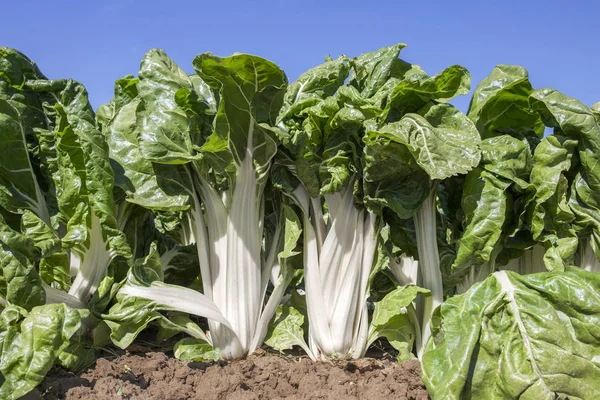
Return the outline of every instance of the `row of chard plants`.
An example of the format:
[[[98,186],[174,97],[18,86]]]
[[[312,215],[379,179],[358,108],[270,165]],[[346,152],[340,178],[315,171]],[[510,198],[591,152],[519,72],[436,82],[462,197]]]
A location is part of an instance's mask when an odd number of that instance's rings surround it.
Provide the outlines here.
[[[137,78],[131,74],[116,81],[113,101],[93,111],[84,86],[70,79],[47,79],[27,56],[9,47],[0,49],[0,398],[18,398],[35,388],[54,364],[76,371],[94,362],[95,351],[112,344],[125,349],[147,328],[160,342],[177,337],[172,351],[180,360],[238,360],[265,346],[284,352],[296,346],[314,361],[362,358],[373,343],[385,339],[397,352],[398,361],[419,358],[428,392],[433,399],[485,398],[570,399],[600,398],[600,133],[600,104],[590,107],[553,89],[533,89],[524,67],[499,64],[475,89],[466,115],[447,102],[470,91],[470,75],[463,66],[453,65],[433,76],[399,58],[403,43],[351,58],[342,56],[307,70],[291,85],[281,68],[257,55],[237,54],[223,58],[205,52],[191,62],[195,73],[187,74],[161,50],[150,50],[143,58]]]

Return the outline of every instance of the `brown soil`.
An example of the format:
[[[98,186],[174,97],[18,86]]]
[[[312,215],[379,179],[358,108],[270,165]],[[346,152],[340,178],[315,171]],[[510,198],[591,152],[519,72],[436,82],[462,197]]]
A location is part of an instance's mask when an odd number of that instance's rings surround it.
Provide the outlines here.
[[[428,396],[420,376],[420,366],[418,361],[409,361],[400,365],[391,361],[368,358],[356,361],[330,363],[315,363],[310,360],[264,353],[255,354],[244,360],[226,363],[205,363],[178,361],[164,354],[151,352],[142,355],[126,354],[118,357],[98,359],[94,366],[78,375],[59,370],[52,370],[46,380],[27,399],[103,399],[167,399],[171,400],[252,399],[366,399],[373,400],[412,399],[427,400]]]

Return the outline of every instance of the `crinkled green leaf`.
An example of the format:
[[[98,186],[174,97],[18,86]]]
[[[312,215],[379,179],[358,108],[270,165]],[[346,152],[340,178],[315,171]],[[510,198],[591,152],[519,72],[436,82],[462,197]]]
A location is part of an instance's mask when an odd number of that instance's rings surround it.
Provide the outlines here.
[[[208,338],[202,329],[186,315],[168,315],[167,318],[162,318],[158,320],[160,326],[157,337],[157,341],[164,341],[177,334],[183,332],[187,333],[194,338],[203,340],[208,342]]]
[[[584,231],[591,232],[594,242],[600,241],[600,197],[600,123],[596,118],[591,110],[579,101],[552,89],[541,89],[534,92],[530,98],[531,107],[539,112],[547,126],[558,128],[561,134],[577,142],[577,152],[580,164],[579,171],[571,185],[571,193],[569,197],[570,208],[575,214],[575,224]],[[597,258],[600,253],[600,246],[595,246]],[[570,247],[566,247],[569,252]]]
[[[578,246],[578,241],[575,231],[571,225],[575,217],[567,202],[569,182],[566,176],[572,164],[572,159],[577,143],[572,140],[568,140],[554,136],[548,136],[536,147],[527,195],[529,200],[528,211],[532,233],[535,240],[544,243],[547,250],[544,256],[544,262],[549,269],[562,269],[569,264]]]
[[[180,360],[203,361],[216,361],[220,359],[220,352],[218,348],[214,348],[208,343],[201,339],[193,338],[184,338],[176,343],[174,346],[174,354],[176,358]]]
[[[404,74],[404,79],[398,83],[391,93],[389,100],[384,111],[383,118],[388,121],[399,121],[406,113],[414,113],[433,100],[439,102],[446,102],[459,95],[463,95],[469,93],[471,78],[467,69],[458,65],[453,65],[432,77],[427,76],[418,66],[415,66]]]
[[[289,350],[296,346],[307,348],[304,338],[304,332],[302,328],[304,322],[305,316],[293,307],[288,305],[281,304],[277,308],[275,315],[269,326],[269,329],[265,341],[267,345],[278,351]]]
[[[525,142],[507,135],[502,135],[481,141],[481,162],[479,166],[467,174],[464,181],[461,204],[465,220],[462,234],[458,240],[457,255],[452,267],[456,280],[470,269],[477,269],[482,264],[490,262],[494,264],[496,256],[501,249],[503,236],[507,236],[507,229],[513,222],[515,212],[513,203],[516,195],[510,188],[513,184],[522,189],[527,188],[532,159],[529,147]]]
[[[195,146],[202,145],[204,136],[202,131],[204,115],[194,111],[188,113],[186,109],[179,104],[178,98],[189,96],[198,96],[188,75],[168,57],[164,51],[158,49],[154,49],[147,52],[141,63],[139,76],[140,81],[137,85],[138,94],[142,100],[138,123],[139,127],[138,135],[141,154],[149,160],[163,164],[182,164],[198,158],[194,150]]]
[[[273,139],[274,134],[268,126],[274,126],[285,95],[288,80],[283,71],[274,64],[262,58],[245,54],[240,54],[222,58],[207,53],[197,56],[193,61],[193,65],[199,75],[215,92],[219,92],[220,100],[213,126],[215,135],[222,141],[226,142],[236,164],[240,166],[249,150],[254,158],[259,178],[265,174],[265,169],[275,153],[276,145]],[[213,147],[204,146],[203,152],[211,153],[217,157],[222,151]]]
[[[110,155],[116,162],[117,166],[115,173],[115,183],[127,192],[129,201],[151,209],[167,209],[174,210],[187,208],[188,197],[185,193],[185,184],[190,182],[178,170],[175,166],[154,164],[142,154],[138,137],[138,114],[146,112],[141,99],[137,98],[119,109],[111,121],[103,130],[109,145]]]
[[[79,340],[82,333],[82,323],[88,314],[88,310],[73,310],[63,304],[50,304],[37,307],[28,312],[19,307],[13,306],[4,309],[0,317],[0,397],[7,399],[17,399],[31,391],[39,384],[56,361],[61,358],[68,365],[74,365],[68,362],[67,357],[60,353],[73,351],[73,344]]]
[[[0,151],[3,155],[0,159],[0,205],[11,212],[18,212],[24,209],[28,209],[41,218],[46,224],[50,225],[50,217],[46,206],[46,202],[34,171],[29,155],[26,129],[27,127],[17,109],[6,99],[0,98],[0,130],[2,134],[2,141],[0,141]]]
[[[365,148],[364,153],[365,165],[363,174],[364,184],[364,201],[368,207],[378,214],[382,214],[385,207],[392,209],[400,218],[409,218],[417,212],[429,193],[428,175],[417,165],[407,147],[402,143],[396,142],[394,137],[389,137],[385,134],[381,135],[379,131],[368,131],[365,137]]]
[[[353,108],[343,107],[328,122],[325,128],[324,135],[324,143],[322,157],[323,160],[319,168],[322,194],[333,193],[341,191],[348,183],[353,175],[357,170],[361,131],[363,122],[365,118],[363,114],[358,110]]]
[[[375,51],[362,54],[350,61],[352,68],[349,80],[349,85],[356,87],[361,92],[362,96],[368,98],[374,95],[385,83],[389,77],[390,73],[398,59],[400,51],[407,46],[406,44],[401,43],[391,46],[385,47]]]
[[[465,228],[459,240],[456,257],[452,268],[456,278],[465,274],[471,266],[477,270],[477,266],[493,260],[492,255],[499,245],[500,240],[503,234],[503,230],[512,217],[512,194],[506,192],[512,183],[479,167],[468,173],[465,180],[462,201],[462,205],[465,215]]]
[[[35,260],[41,258],[41,252],[39,248],[35,247],[35,243],[33,239],[26,236],[19,230],[13,229],[3,216],[0,213],[0,242],[24,255],[30,259]]]
[[[570,268],[567,272],[546,272],[523,276],[507,271],[497,272],[481,283],[475,285],[465,294],[450,298],[439,308],[433,319],[432,337],[422,358],[423,378],[431,397],[437,399],[500,399],[512,398],[535,399],[554,399],[559,398],[590,399],[600,397],[600,389],[597,384],[600,379],[600,367],[597,362],[600,352],[600,275]]]
[[[32,212],[28,210],[24,210],[21,220],[22,229],[21,230],[23,234],[34,242],[36,247],[40,249],[40,257],[46,257],[60,250],[61,248],[61,241],[48,225],[36,215]]]
[[[345,57],[341,57],[336,60],[331,60],[312,68],[300,75],[296,81],[288,86],[278,118],[278,120],[284,120],[295,115],[306,108],[317,104],[323,99],[333,95],[344,82],[348,74],[350,67],[348,61]]]
[[[528,102],[529,96],[533,91],[527,72],[523,67],[510,65],[497,65],[491,74],[480,82],[474,91],[469,110],[467,114],[476,125],[483,139],[498,135],[507,134],[520,138],[528,136],[542,137],[544,130],[544,125],[538,113],[531,110]]]
[[[406,114],[400,121],[387,124],[377,131],[380,136],[392,142],[400,143],[406,147],[420,168],[424,170],[431,179],[444,179],[454,175],[466,173],[479,163],[480,157],[479,145],[480,141],[479,135],[472,122],[453,106],[446,104],[438,104],[422,109],[423,115],[413,114]]]
[[[45,294],[40,277],[31,261],[17,251],[0,245],[0,294],[9,304],[13,304],[28,310],[45,303]]]
[[[371,344],[378,338],[384,337],[395,349],[399,351],[398,360],[401,361],[414,358],[412,351],[415,338],[415,328],[412,323],[409,316],[410,310],[413,306],[413,302],[419,293],[426,295],[429,294],[429,290],[414,286],[404,286],[397,288],[388,294],[381,300],[375,303],[375,307],[369,329],[369,336],[368,343]]]

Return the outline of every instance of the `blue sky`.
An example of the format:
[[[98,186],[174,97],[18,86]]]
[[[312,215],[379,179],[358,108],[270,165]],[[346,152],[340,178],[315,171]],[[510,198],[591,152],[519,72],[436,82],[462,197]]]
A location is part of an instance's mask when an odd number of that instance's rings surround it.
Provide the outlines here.
[[[234,52],[252,53],[272,60],[285,70],[291,81],[308,68],[320,63],[327,54],[352,56],[398,42],[409,44],[400,55],[404,60],[421,65],[429,74],[435,74],[451,64],[462,64],[471,71],[473,89],[498,63],[519,64],[528,69],[534,88],[553,87],[590,105],[600,101],[600,22],[600,2],[584,0],[566,2],[553,0],[539,1],[378,1],[229,1],[225,0],[201,1],[80,1],[9,2],[2,7],[3,19],[0,29],[1,45],[17,48],[34,60],[49,78],[72,78],[86,84],[94,108],[111,99],[114,80],[129,73],[137,74],[139,63],[145,52],[154,47],[162,48],[185,70],[192,72],[191,62],[195,55],[207,51],[223,57]],[[467,111],[469,96],[453,101],[463,111]]]

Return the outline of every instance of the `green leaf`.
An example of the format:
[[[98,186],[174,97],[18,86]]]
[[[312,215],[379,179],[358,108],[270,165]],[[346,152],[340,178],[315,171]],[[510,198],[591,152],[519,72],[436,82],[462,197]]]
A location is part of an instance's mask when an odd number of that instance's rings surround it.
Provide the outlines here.
[[[29,156],[26,126],[23,122],[21,116],[15,107],[7,100],[0,98],[0,130],[4,138],[0,143],[0,152],[6,156],[0,157],[0,205],[11,212],[18,212],[24,209],[30,210],[41,218],[46,224],[50,226],[50,218],[42,191],[39,185]]]
[[[451,269],[454,276],[447,282],[457,282],[468,273],[476,273],[485,262],[494,265],[495,259],[502,247],[504,238],[512,233],[509,228],[514,224],[515,212],[514,202],[519,192],[527,188],[532,161],[532,157],[527,143],[507,135],[502,135],[483,140],[480,145],[482,153],[480,165],[466,175],[463,186],[461,204],[464,215],[464,228],[462,234],[458,240],[457,253]],[[483,278],[489,272],[483,270]]]
[[[548,136],[536,147],[530,179],[530,185],[527,190],[528,202],[528,218],[534,239],[544,244],[547,250],[544,256],[544,263],[550,270],[557,269],[561,270],[570,264],[578,245],[576,233],[571,224],[576,218],[567,201],[569,185],[567,175],[572,165],[573,154],[576,150],[577,142],[554,136]]]
[[[415,338],[415,329],[409,317],[410,309],[414,307],[413,303],[419,293],[426,295],[429,294],[429,290],[414,286],[399,287],[389,293],[380,301],[375,303],[375,308],[369,329],[369,334],[368,345],[372,344],[377,338],[385,337],[395,349],[399,351],[398,360],[401,361],[414,358],[412,351]]]
[[[177,359],[181,360],[204,361],[216,361],[220,359],[220,353],[219,349],[215,349],[209,344],[201,339],[191,338],[184,338],[176,343],[174,346],[174,354]]]
[[[203,340],[208,342],[208,338],[202,329],[186,315],[170,315],[166,318],[159,319],[160,328],[157,337],[158,342],[164,341],[181,332],[185,332],[194,338]]]
[[[265,344],[278,351],[290,350],[295,346],[300,346],[306,349],[308,347],[304,339],[304,332],[302,328],[304,322],[305,316],[295,308],[291,306],[280,304],[277,308],[274,318],[269,325],[269,329],[265,340]]]
[[[424,170],[432,180],[437,179],[443,179],[456,175],[466,173],[478,164],[480,159],[479,145],[480,141],[479,134],[470,120],[453,106],[446,104],[438,104],[424,108],[421,115],[415,114],[406,114],[400,121],[391,123],[378,130],[379,135],[388,140],[402,144],[406,147],[420,168]]]
[[[521,276],[513,272],[503,271],[496,273],[483,282],[475,285],[465,294],[449,298],[433,316],[432,337],[422,358],[423,378],[432,399],[492,399],[509,398],[544,399],[566,398],[589,399],[600,396],[600,390],[597,384],[600,378],[600,368],[596,361],[600,355],[600,300],[597,295],[600,291],[600,275],[570,268],[567,272],[547,272]]]
[[[462,200],[462,206],[465,216],[465,228],[459,240],[456,257],[452,267],[455,279],[465,275],[471,267],[475,268],[484,263],[494,260],[492,255],[499,245],[500,240],[507,225],[512,222],[512,194],[506,192],[512,183],[479,167],[467,174],[464,185]]]
[[[412,217],[420,208],[429,193],[429,177],[416,163],[407,147],[403,143],[396,141],[396,137],[377,131],[368,131],[365,140],[364,158],[365,162],[364,173],[364,200],[366,205],[380,216],[386,206],[395,212],[399,217],[404,219]]]
[[[111,121],[103,130],[110,150],[110,157],[115,160],[117,166],[115,170],[115,183],[128,193],[128,201],[152,209],[158,209],[181,210],[187,208],[188,197],[185,193],[186,177],[180,174],[175,166],[154,164],[142,154],[138,137],[138,114],[146,113],[141,98],[136,98],[119,109]]]
[[[42,286],[42,282],[32,262],[20,253],[7,247],[0,246],[0,290],[1,296],[10,304],[16,305],[30,311],[34,306],[39,306],[45,303],[45,292]]]
[[[578,171],[571,186],[571,192],[569,196],[569,206],[575,215],[575,226],[587,235],[590,230],[594,241],[594,248],[597,258],[600,254],[600,198],[600,123],[591,110],[579,101],[552,89],[542,89],[534,92],[530,98],[531,107],[539,112],[547,126],[553,127],[563,136],[576,141],[579,164]],[[567,240],[564,256],[567,256],[572,249],[572,244]],[[561,190],[565,190],[566,183],[563,179]],[[554,258],[563,256],[555,253]]]
[[[144,158],[162,164],[182,164],[198,158],[193,148],[202,145],[203,139],[207,132],[202,132],[204,114],[198,110],[193,110],[189,112],[181,106],[178,100],[187,96],[193,96],[198,97],[191,80],[186,73],[169,58],[163,50],[153,49],[146,54],[141,63],[139,76],[140,81],[137,85],[137,89],[142,102],[138,114],[140,150]]]
[[[520,66],[504,65],[497,65],[491,74],[479,83],[474,92],[467,116],[475,123],[483,139],[498,135],[507,134],[519,138],[530,136],[541,138],[544,132],[544,125],[538,113],[531,110],[528,101],[533,89],[529,80],[527,70]]]
[[[350,61],[352,68],[349,80],[349,85],[353,86],[360,91],[363,97],[368,98],[374,95],[385,83],[389,77],[390,73],[398,60],[399,54],[402,49],[407,46],[403,42],[392,46],[385,47],[375,51],[362,54]]]
[[[262,58],[245,54],[239,54],[224,58],[217,57],[205,52],[193,59],[193,65],[198,74],[214,91],[219,93],[220,101],[213,125],[215,141],[225,141],[235,163],[239,166],[248,154],[252,155],[260,182],[263,180],[269,163],[276,151],[276,144],[273,138],[274,134],[269,127],[275,125],[278,113],[283,101],[287,84],[287,78],[282,70],[272,63]],[[202,150],[209,157],[221,158],[222,149],[206,144]]]
[[[57,359],[61,357],[61,353],[67,352],[73,349],[73,343],[77,342],[82,333],[82,323],[88,314],[88,310],[73,310],[63,304],[51,304],[33,308],[28,314],[24,309],[14,306],[6,307],[0,316],[0,397],[6,399],[17,399],[34,389],[44,378]]]
[[[382,119],[389,121],[399,121],[406,113],[414,113],[432,101],[445,103],[458,95],[463,95],[469,93],[471,78],[467,69],[458,65],[453,65],[432,77],[427,76],[418,66],[415,66],[404,74],[404,79],[398,83],[392,92],[383,114]]]
[[[294,83],[288,86],[278,118],[278,120],[285,120],[297,114],[306,108],[317,104],[323,99],[333,95],[343,84],[348,75],[350,67],[348,63],[348,58],[341,57],[336,60],[331,60],[312,68],[300,75]]]

